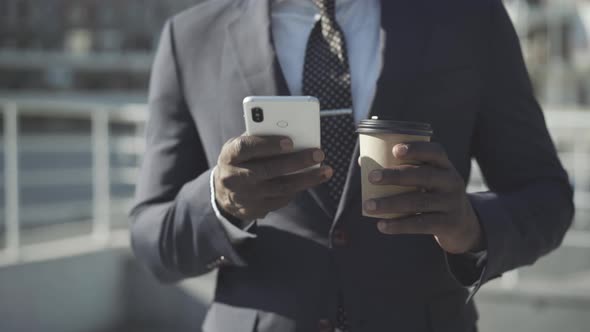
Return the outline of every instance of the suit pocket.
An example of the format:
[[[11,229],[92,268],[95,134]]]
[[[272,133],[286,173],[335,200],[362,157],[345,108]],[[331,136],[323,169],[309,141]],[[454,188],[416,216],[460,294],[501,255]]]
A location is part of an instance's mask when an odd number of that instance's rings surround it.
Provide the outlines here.
[[[203,332],[254,332],[257,316],[257,311],[253,309],[236,307],[220,303],[213,303],[206,316],[203,326]]]
[[[428,308],[430,319],[431,331],[436,332],[471,332],[474,330],[478,317],[474,304],[471,302],[465,303],[468,293],[464,288],[456,291],[437,297],[430,301]]]

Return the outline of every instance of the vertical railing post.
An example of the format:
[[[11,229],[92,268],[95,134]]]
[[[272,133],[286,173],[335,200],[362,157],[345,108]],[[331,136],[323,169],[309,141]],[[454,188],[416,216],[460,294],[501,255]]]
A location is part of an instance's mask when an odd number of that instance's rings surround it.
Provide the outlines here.
[[[93,172],[93,237],[98,241],[106,244],[110,238],[110,178],[109,172],[110,168],[109,129],[109,117],[108,110],[100,108],[93,110],[91,118],[92,124],[92,148],[93,162],[92,166]]]
[[[11,259],[17,260],[19,256],[20,242],[19,209],[19,191],[18,140],[19,131],[18,124],[18,110],[17,105],[13,103],[9,103],[4,106],[4,117],[5,153],[4,158],[5,194],[5,210],[6,230],[5,234],[6,240],[6,249],[8,254]]]
[[[134,145],[135,151],[139,156],[138,161],[141,165],[141,159],[142,161],[143,154],[145,147],[145,131],[146,125],[145,121],[140,123],[136,122],[135,125],[135,130]]]

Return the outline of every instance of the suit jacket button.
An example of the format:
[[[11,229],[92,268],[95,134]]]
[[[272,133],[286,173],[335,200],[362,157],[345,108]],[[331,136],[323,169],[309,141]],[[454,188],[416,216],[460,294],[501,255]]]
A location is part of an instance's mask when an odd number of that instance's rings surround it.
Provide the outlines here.
[[[349,238],[348,233],[341,229],[335,229],[333,233],[333,243],[338,246],[344,246],[348,244],[349,240]]]
[[[334,330],[334,329],[330,320],[326,319],[320,319],[318,322],[318,331],[321,332],[333,332]]]

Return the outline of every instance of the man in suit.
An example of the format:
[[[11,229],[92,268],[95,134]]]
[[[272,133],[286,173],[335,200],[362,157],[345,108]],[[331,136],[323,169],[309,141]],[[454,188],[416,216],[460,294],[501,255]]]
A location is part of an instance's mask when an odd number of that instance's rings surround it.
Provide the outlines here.
[[[475,331],[477,314],[471,298],[483,283],[521,265],[530,264],[559,245],[573,216],[572,193],[533,94],[516,35],[500,0],[437,1],[433,0],[209,0],[172,18],[165,26],[153,68],[149,99],[150,120],[147,129],[147,149],[137,190],[137,203],[132,212],[132,242],[135,253],[160,280],[171,282],[219,269],[215,298],[204,324],[204,331],[446,331]],[[368,116],[431,123],[435,133],[432,143],[398,144],[392,151],[396,158],[420,160],[421,166],[405,165],[369,175],[373,183],[421,187],[420,192],[362,203],[355,124]],[[317,95],[322,105],[322,150],[293,151],[289,137],[245,137],[241,101],[248,95],[290,95]],[[478,161],[491,191],[472,194],[465,193],[472,157]],[[378,220],[361,216],[361,210],[408,213],[412,216],[397,220]],[[291,172],[319,163],[324,166],[299,174]]]

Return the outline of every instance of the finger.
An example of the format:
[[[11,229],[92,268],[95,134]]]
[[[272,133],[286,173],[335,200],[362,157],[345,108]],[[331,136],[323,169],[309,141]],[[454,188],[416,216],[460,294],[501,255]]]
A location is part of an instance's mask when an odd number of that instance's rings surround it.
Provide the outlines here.
[[[397,159],[408,160],[421,162],[434,165],[443,168],[450,168],[452,165],[447,156],[446,152],[440,144],[431,142],[412,142],[395,145],[392,152]]]
[[[379,185],[393,185],[423,188],[429,190],[447,191],[447,192],[455,190],[460,184],[455,176],[448,170],[442,169],[427,165],[401,165],[393,168],[376,170],[372,171],[369,175],[369,180],[372,184]]]
[[[219,161],[226,164],[236,165],[254,159],[275,156],[280,154],[292,152],[293,148],[293,143],[290,138],[282,136],[239,136],[227,142],[224,146],[220,155]]]
[[[425,214],[421,214],[399,219],[389,220],[382,220],[377,223],[377,228],[381,233],[390,235],[409,234],[438,234],[444,225],[444,214],[440,213],[429,213]]]
[[[320,168],[295,174],[287,175],[262,182],[258,188],[265,197],[279,197],[292,195],[304,190],[311,188],[327,181],[333,176],[333,169],[328,166],[323,166]]]
[[[267,211],[273,211],[277,210],[286,206],[292,201],[293,197],[294,196],[284,196],[280,197],[266,198],[264,200],[265,207],[269,210]]]
[[[368,200],[363,205],[365,210],[373,214],[386,214],[393,213],[412,214],[430,212],[447,212],[452,208],[453,200],[450,195],[442,194],[418,192],[411,192],[393,196]]]
[[[242,167],[250,170],[256,178],[263,180],[269,179],[293,173],[318,164],[322,162],[325,158],[324,152],[320,149],[308,149],[306,150],[300,151],[266,159],[251,161],[247,163],[243,163]]]

